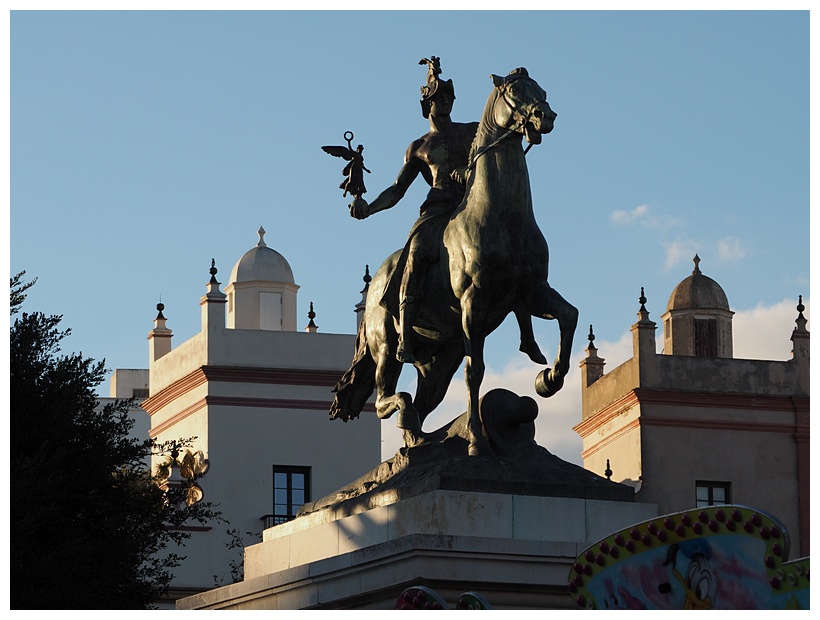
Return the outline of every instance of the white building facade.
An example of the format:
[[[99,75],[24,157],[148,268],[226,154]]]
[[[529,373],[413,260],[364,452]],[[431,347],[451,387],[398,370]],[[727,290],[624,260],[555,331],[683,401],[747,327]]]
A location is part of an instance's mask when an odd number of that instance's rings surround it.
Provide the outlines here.
[[[292,519],[301,504],[327,494],[347,484],[380,463],[380,424],[370,403],[356,424],[333,423],[327,418],[334,386],[353,359],[355,335],[319,333],[312,319],[304,331],[296,331],[296,305],[298,288],[287,260],[264,242],[264,229],[259,229],[259,242],[236,263],[223,294],[213,262],[205,296],[201,297],[202,331],[177,347],[172,347],[172,331],[167,327],[162,304],[149,336],[149,370],[115,371],[110,396],[132,397],[134,388],[149,391],[141,406],[150,419],[148,434],[161,442],[196,437],[190,451],[205,473],[197,482],[205,501],[213,502],[228,522],[191,527],[192,537],[181,554],[188,557],[177,572],[166,604],[171,607],[175,599],[232,582],[231,561],[241,565],[242,549],[227,548],[234,538],[227,530],[235,531],[245,545],[260,541],[262,529]],[[156,457],[153,466],[159,466],[169,459]]]
[[[604,359],[599,357],[592,332],[586,358],[582,362],[582,421],[573,428],[582,437],[584,467],[599,474],[608,471],[614,481],[635,486],[636,501],[656,503],[661,515],[710,505],[741,504],[765,510],[782,520],[791,537],[791,558],[809,556],[810,338],[801,297],[798,302],[795,326],[783,325],[784,342],[791,335],[793,350],[790,360],[753,360],[733,358],[732,313],[723,287],[701,272],[696,254],[693,273],[674,287],[663,316],[664,353],[656,354],[656,323],[650,320],[642,288],[638,321],[633,326],[633,357],[605,374]]]

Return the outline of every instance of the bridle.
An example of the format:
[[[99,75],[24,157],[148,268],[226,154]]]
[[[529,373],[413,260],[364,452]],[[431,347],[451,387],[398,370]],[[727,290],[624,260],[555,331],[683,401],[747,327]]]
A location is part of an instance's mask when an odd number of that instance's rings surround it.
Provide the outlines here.
[[[480,148],[472,158],[467,167],[468,170],[472,170],[475,166],[476,162],[481,156],[494,148],[509,136],[528,123],[534,114],[535,108],[541,101],[536,100],[535,102],[518,106],[514,100],[511,101],[507,93],[508,83],[503,85],[501,92],[501,98],[505,104],[509,107],[514,117],[518,118],[515,124],[509,128],[497,139],[491,143]],[[525,156],[533,145],[531,142],[524,151]],[[529,109],[526,114],[520,110],[521,106]],[[520,79],[527,79],[522,77]]]

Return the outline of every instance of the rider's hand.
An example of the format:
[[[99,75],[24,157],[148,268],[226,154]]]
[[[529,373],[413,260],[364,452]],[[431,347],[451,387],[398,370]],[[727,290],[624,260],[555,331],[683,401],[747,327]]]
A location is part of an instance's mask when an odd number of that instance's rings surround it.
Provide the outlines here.
[[[364,219],[370,215],[370,211],[368,203],[364,199],[360,198],[355,198],[353,202],[349,206],[351,216],[357,219]]]
[[[468,166],[463,166],[453,170],[450,174],[451,179],[462,185],[466,184],[468,173]]]

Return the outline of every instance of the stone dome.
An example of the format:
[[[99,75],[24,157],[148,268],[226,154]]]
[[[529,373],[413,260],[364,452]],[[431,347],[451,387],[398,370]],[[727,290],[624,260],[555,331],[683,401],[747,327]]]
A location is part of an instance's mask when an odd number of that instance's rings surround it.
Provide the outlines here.
[[[256,246],[244,254],[236,264],[232,270],[229,282],[234,283],[261,281],[295,284],[292,270],[286,259],[278,252],[267,246],[264,240],[265,229],[261,227],[258,232],[259,240]]]
[[[699,268],[700,259],[696,254],[694,258],[695,267],[692,274],[679,283],[671,293],[667,307],[667,311],[697,309],[709,309],[730,310],[727,297],[721,286],[715,281],[707,276],[703,275]]]

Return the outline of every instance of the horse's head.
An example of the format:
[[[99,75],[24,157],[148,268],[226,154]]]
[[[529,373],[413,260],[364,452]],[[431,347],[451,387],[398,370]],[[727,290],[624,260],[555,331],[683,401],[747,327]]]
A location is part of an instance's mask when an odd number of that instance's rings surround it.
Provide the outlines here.
[[[490,75],[498,92],[495,105],[492,112],[494,121],[498,126],[513,130],[524,135],[530,144],[540,144],[542,135],[552,131],[557,114],[552,110],[547,102],[547,93],[528,74],[526,68],[517,68],[505,77]]]

